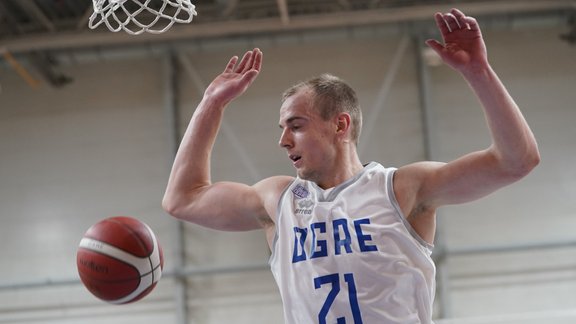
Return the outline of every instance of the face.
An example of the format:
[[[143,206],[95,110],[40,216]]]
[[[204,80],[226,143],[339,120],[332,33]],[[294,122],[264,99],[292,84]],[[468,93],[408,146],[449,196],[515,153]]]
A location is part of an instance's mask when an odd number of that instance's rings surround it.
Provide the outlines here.
[[[298,176],[303,179],[309,180],[319,183],[331,168],[330,164],[334,159],[336,152],[335,146],[336,140],[336,125],[329,120],[327,121],[323,120],[312,106],[312,94],[309,90],[303,89],[285,100],[280,110],[280,120],[279,124],[282,132],[279,142],[280,146],[285,149],[289,157],[297,171]]]

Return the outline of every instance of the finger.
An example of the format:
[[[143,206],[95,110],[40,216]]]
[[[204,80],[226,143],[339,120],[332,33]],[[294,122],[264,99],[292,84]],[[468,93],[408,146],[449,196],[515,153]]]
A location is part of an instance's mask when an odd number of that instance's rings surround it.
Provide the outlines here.
[[[242,82],[247,85],[251,84],[259,74],[259,71],[254,69],[252,69],[242,75]]]
[[[233,56],[229,61],[224,71],[225,73],[229,73],[233,71],[233,69],[238,59],[238,57],[237,56]]]
[[[262,52],[257,48],[256,47],[253,51],[251,69],[248,70],[244,72],[243,71],[242,82],[246,84],[251,84],[255,79],[258,75],[260,71],[262,59]]]
[[[444,49],[444,46],[436,40],[432,39],[430,39],[425,42],[430,48],[431,48],[438,54],[440,55]]]
[[[444,15],[444,19],[446,22],[450,30],[451,31],[455,31],[461,29],[461,25],[459,23],[457,18],[451,13],[448,13]]]
[[[244,67],[241,71],[238,72],[242,73],[245,73],[253,68],[254,63],[257,55],[257,53],[254,49],[253,51],[250,51],[250,56]]]
[[[442,35],[449,33],[450,31],[449,27],[448,26],[441,13],[437,12],[434,16],[436,23],[436,24],[440,31]]]
[[[254,59],[252,69],[254,69],[258,71],[260,71],[263,57],[263,53],[260,51],[261,50],[257,48],[253,51],[255,51]]]
[[[481,30],[480,29],[477,20],[473,17],[467,16],[466,18],[466,22],[468,25],[470,30],[477,31]]]
[[[457,21],[460,28],[464,28],[469,29],[468,22],[467,24],[466,17],[463,12],[455,8],[454,7],[451,11],[452,15],[454,16]]]
[[[237,67],[235,68],[234,72],[238,73],[242,73],[245,69],[247,65],[251,59],[252,55],[252,51],[249,51],[245,53]]]
[[[254,60],[255,53],[252,51],[250,51],[246,53],[246,60],[242,66],[237,69],[237,72],[242,74],[250,70],[252,67]]]

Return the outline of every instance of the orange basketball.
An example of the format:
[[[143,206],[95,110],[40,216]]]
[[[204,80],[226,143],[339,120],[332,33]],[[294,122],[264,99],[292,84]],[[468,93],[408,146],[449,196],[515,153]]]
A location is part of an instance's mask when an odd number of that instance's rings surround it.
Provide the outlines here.
[[[79,245],[77,253],[77,267],[82,282],[93,295],[107,302],[114,304],[124,304],[139,300],[151,292],[160,278],[163,266],[163,257],[162,250],[153,232],[148,225],[134,218],[120,216],[105,219],[95,224],[87,230]]]

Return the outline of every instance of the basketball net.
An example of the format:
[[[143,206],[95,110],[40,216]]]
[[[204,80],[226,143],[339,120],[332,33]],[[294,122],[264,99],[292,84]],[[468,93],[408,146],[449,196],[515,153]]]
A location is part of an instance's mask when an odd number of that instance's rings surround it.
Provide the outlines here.
[[[162,33],[169,29],[175,22],[180,23],[188,23],[192,21],[193,16],[197,15],[194,5],[188,0],[93,0],[93,5],[94,11],[89,19],[89,28],[94,29],[104,23],[110,31],[115,32],[122,30],[132,35],[136,35],[146,32],[156,34]]]

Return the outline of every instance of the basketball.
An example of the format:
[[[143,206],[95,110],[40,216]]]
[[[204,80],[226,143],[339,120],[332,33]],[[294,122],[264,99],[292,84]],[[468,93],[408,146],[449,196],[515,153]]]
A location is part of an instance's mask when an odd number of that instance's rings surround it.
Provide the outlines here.
[[[124,304],[137,301],[149,294],[156,285],[161,276],[163,265],[163,257],[162,250],[153,232],[149,226],[135,218],[120,216],[107,218],[95,224],[87,230],[80,242],[77,254],[77,267],[80,278],[85,287],[95,296],[104,301],[114,304]]]

